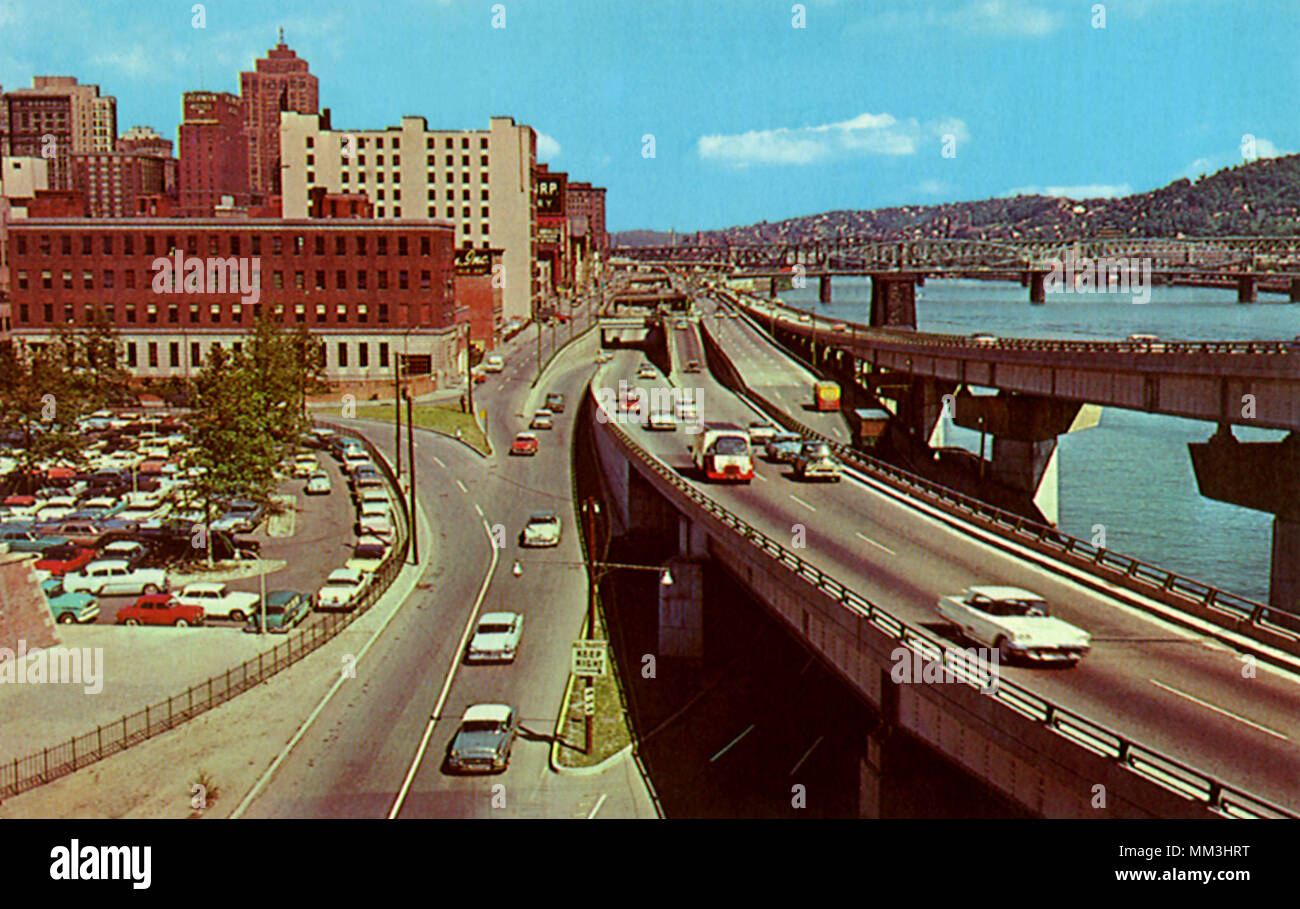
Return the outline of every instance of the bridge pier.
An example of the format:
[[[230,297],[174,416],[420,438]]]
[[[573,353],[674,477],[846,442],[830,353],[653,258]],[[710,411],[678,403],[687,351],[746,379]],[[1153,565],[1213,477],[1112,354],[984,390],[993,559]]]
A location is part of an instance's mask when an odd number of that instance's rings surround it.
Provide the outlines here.
[[[775,300],[778,296],[778,280],[775,276],[769,279],[769,297]]]
[[[1277,442],[1241,442],[1234,437],[1229,426],[1222,425],[1207,442],[1187,444],[1199,490],[1202,496],[1274,515],[1271,558],[1269,604],[1279,609],[1300,614],[1300,439],[1294,431]]]
[[[896,273],[871,273],[872,298],[869,324],[874,327],[897,327],[916,328],[915,295],[915,278],[910,275],[903,275]]]
[[[1250,275],[1240,275],[1237,280],[1238,303],[1252,303],[1257,302],[1258,296],[1257,288],[1258,284],[1258,280],[1256,276]]]
[[[956,397],[953,417],[955,425],[993,435],[991,466],[992,480],[1029,496],[1046,521],[1055,525],[1059,518],[1059,497],[1057,439],[1059,435],[1095,427],[1099,419],[1100,407],[1062,400],[1002,392],[995,396],[977,396],[964,392]]]
[[[1032,271],[1025,273],[1021,283],[1029,288],[1030,304],[1044,304],[1046,299],[1045,282],[1046,272],[1040,271]]]
[[[1300,302],[1300,278],[1292,278],[1290,282],[1289,291],[1289,301],[1293,303]]]
[[[700,661],[704,656],[703,613],[703,565],[699,562],[676,555],[666,565],[673,581],[669,587],[659,583],[658,619],[658,656]]]
[[[829,304],[832,300],[832,279],[830,275],[824,275],[819,278],[819,302],[823,304]]]

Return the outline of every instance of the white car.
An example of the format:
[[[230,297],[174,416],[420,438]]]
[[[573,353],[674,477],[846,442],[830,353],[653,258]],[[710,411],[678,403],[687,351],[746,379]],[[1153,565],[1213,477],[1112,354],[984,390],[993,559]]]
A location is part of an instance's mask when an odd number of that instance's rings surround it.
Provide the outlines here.
[[[1004,663],[1019,658],[1036,662],[1066,662],[1074,664],[1091,649],[1091,639],[1088,633],[1069,623],[1049,615],[1046,602],[1039,595],[1023,589],[1009,586],[972,586],[955,596],[939,598],[937,611],[943,618],[959,627],[963,634],[984,645],[997,648]]]
[[[372,573],[378,570],[388,552],[388,544],[382,539],[376,536],[363,536],[357,540],[353,548],[353,554],[345,564],[346,568],[358,570],[365,573]]]
[[[125,560],[98,560],[88,564],[78,571],[65,574],[63,583],[65,591],[91,593],[98,596],[109,595],[133,595],[157,593],[167,590],[168,582],[166,572],[159,569],[131,568]]]
[[[548,409],[541,409],[536,411],[530,424],[530,429],[544,429],[549,430],[553,428],[553,421],[554,415],[552,411]]]
[[[260,599],[257,594],[229,589],[227,584],[210,582],[196,582],[185,586],[175,597],[181,604],[202,607],[206,616],[215,616],[241,622],[258,611]]]
[[[364,516],[360,519],[358,528],[360,535],[373,535],[387,540],[393,538],[395,531],[392,521],[387,516]]]
[[[466,660],[470,662],[487,661],[513,661],[518,649],[522,633],[524,618],[521,614],[506,612],[484,613],[480,618],[466,655]]]
[[[489,355],[484,358],[482,366],[484,372],[489,372],[498,373],[503,371],[504,367],[504,360],[502,356],[498,355]]]
[[[661,410],[650,412],[647,423],[647,429],[654,431],[676,431],[676,419],[673,411]]]
[[[391,521],[392,517],[392,512],[390,503],[385,499],[384,501],[363,501],[359,503],[358,512],[359,521],[363,521],[367,518],[378,517],[386,518]]]
[[[332,608],[337,609],[352,608],[368,583],[370,575],[358,568],[343,567],[332,571],[316,596],[316,607],[322,609]]]
[[[763,446],[775,436],[777,431],[776,427],[765,421],[752,421],[748,427],[748,434],[752,445]]]
[[[636,377],[639,380],[654,380],[658,378],[658,373],[655,367],[643,365],[637,370]]]
[[[304,454],[296,456],[293,462],[292,475],[297,478],[308,478],[318,471],[320,466],[316,456],[309,454]]]
[[[310,475],[305,488],[305,493],[309,495],[320,494],[329,494],[332,489],[330,478],[327,473],[320,471]]]
[[[345,473],[351,474],[355,473],[356,469],[364,465],[374,467],[368,454],[364,453],[356,453],[350,452],[344,456],[343,467]]]
[[[561,538],[561,520],[552,510],[533,512],[520,534],[520,545],[524,547],[540,547],[557,546]]]

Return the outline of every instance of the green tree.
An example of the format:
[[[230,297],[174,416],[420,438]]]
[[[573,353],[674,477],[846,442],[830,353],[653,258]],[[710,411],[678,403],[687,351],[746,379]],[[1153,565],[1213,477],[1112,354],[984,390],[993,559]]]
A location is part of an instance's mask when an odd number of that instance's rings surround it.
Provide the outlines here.
[[[13,342],[0,344],[0,425],[7,431],[21,433],[22,447],[18,460],[29,493],[32,489],[32,468],[43,462],[79,463],[83,459],[81,439],[72,431],[85,406],[84,394],[67,365],[69,353],[57,339],[53,343],[20,347]]]

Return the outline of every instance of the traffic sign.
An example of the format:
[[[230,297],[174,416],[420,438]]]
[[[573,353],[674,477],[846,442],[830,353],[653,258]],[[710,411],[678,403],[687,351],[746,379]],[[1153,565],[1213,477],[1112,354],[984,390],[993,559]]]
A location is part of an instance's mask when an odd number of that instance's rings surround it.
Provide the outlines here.
[[[595,691],[594,687],[589,687],[584,689],[583,704],[585,716],[591,717],[595,715]]]
[[[574,675],[588,677],[603,676],[608,675],[607,642],[602,640],[576,640],[572,642],[571,658],[571,671]]]

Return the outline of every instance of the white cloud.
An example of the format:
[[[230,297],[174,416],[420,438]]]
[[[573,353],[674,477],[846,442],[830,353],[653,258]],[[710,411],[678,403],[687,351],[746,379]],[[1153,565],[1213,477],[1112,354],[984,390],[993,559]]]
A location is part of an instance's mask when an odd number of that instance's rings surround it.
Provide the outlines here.
[[[561,147],[557,140],[546,134],[538,132],[537,137],[537,159],[540,161],[544,160],[551,161],[558,157],[561,151]]]
[[[960,8],[952,9],[951,4],[942,4],[925,10],[910,5],[906,10],[884,12],[873,21],[879,27],[893,29],[939,28],[959,32],[979,32],[991,34],[1030,37],[1040,37],[1057,31],[1066,20],[1063,11],[1046,9],[1042,5],[1026,0],[972,0]]]
[[[926,179],[917,185],[916,189],[920,194],[929,195],[940,195],[950,193],[954,187],[949,182],[932,179]]]
[[[1011,197],[1019,195],[1040,195],[1077,200],[1118,197],[1132,194],[1132,188],[1127,184],[1087,184],[1083,185],[1062,186],[1058,185],[1042,186],[1032,185],[1014,188],[1004,193],[1002,197]]]
[[[1203,156],[1199,157],[1182,168],[1174,175],[1174,179],[1188,178],[1194,180],[1203,175],[1209,175],[1223,168],[1237,165],[1246,161],[1248,138],[1253,140],[1255,157],[1249,160],[1277,157],[1296,153],[1281,148],[1272,141],[1263,137],[1243,136],[1240,144],[1230,151]]]
[[[727,135],[717,134],[702,136],[697,140],[697,152],[702,159],[715,161],[739,168],[755,164],[786,165],[806,165],[841,157],[859,157],[865,155],[903,156],[917,153],[925,141],[933,142],[937,153],[944,136],[950,134],[959,142],[967,141],[969,133],[963,121],[953,118],[922,123],[913,118],[902,121],[887,113],[875,114],[863,113],[847,120],[813,126],[774,128]]]

